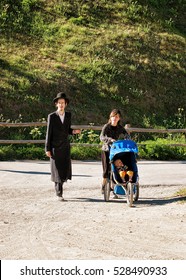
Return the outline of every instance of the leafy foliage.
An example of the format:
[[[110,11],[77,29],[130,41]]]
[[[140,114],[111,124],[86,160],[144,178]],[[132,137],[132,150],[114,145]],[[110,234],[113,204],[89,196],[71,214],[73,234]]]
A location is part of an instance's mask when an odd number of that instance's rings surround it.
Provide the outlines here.
[[[97,0],[93,1],[67,0],[62,1],[56,0],[1,0],[0,7],[1,44],[0,48],[1,56],[0,62],[1,72],[0,86],[1,94],[0,114],[6,119],[10,118],[10,110],[13,121],[22,113],[24,121],[35,121],[46,117],[49,112],[54,109],[51,101],[58,91],[65,90],[71,99],[69,110],[73,111],[73,123],[84,124],[91,122],[102,125],[107,119],[110,111],[115,107],[121,108],[125,122],[130,123],[134,126],[169,126],[178,124],[185,128],[185,122],[181,124],[177,122],[177,115],[179,108],[184,116],[186,108],[185,79],[185,61],[184,57],[186,44],[185,37],[185,1],[140,0],[136,1],[129,0],[125,1]]]
[[[161,160],[186,160],[186,151],[185,147],[170,146],[170,141],[163,141],[161,138],[157,141],[146,141],[139,144],[139,152],[138,159]],[[37,159],[42,160],[47,160],[45,154],[43,145],[18,145],[14,145],[0,146],[0,161],[7,160],[17,160],[28,159],[33,160]],[[92,147],[88,146],[86,147],[77,144],[71,147],[71,155],[72,159],[77,160],[101,160],[101,146],[97,145]]]
[[[171,142],[164,139],[156,139],[158,140],[154,141],[151,140],[143,142],[139,148],[139,157],[143,159],[147,159],[164,160],[186,160],[186,148],[184,147],[174,146],[170,146]],[[144,146],[143,144],[144,142]]]

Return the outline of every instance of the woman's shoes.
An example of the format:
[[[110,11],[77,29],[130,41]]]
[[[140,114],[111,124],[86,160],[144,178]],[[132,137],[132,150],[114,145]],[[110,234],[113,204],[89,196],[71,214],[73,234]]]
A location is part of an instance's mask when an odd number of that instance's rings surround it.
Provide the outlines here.
[[[113,199],[119,199],[118,195],[114,193],[113,195]]]
[[[102,185],[101,189],[101,193],[104,194],[105,185]]]
[[[101,193],[104,194],[104,189],[107,182],[107,178],[103,178],[101,190]]]

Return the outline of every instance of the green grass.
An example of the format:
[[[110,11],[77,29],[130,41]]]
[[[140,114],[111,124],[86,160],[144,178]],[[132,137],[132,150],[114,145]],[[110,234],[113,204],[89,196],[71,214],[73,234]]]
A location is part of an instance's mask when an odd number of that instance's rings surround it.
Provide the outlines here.
[[[178,196],[185,197],[186,199],[186,188],[182,188],[184,189],[179,189],[181,190],[177,191],[175,195]]]
[[[182,188],[174,194],[174,196],[179,197],[181,198],[180,203],[186,203],[186,188]]]
[[[22,114],[23,121],[35,121],[46,117],[49,112],[55,110],[52,101],[58,91],[65,90],[71,101],[68,109],[73,112],[73,124],[85,124],[92,123],[100,125],[106,122],[111,109],[117,107],[121,109],[124,122],[131,123],[132,126],[145,126],[148,118],[148,125],[153,126],[165,124],[171,126],[175,121],[178,110],[182,107],[185,116],[186,93],[185,68],[185,51],[186,47],[185,32],[184,1],[160,1],[156,0],[150,1],[120,1],[103,0],[89,1],[53,1],[29,0],[21,1],[15,0],[8,10],[4,9],[11,0],[2,0],[0,7],[1,36],[0,57],[1,74],[0,79],[1,101],[3,105],[0,111],[5,120],[9,118],[14,121]]]

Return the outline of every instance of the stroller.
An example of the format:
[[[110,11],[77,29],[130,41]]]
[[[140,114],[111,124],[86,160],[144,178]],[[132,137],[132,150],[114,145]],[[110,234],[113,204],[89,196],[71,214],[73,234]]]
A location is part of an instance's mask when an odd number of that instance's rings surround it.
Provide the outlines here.
[[[105,186],[104,191],[104,200],[109,201],[111,190],[115,195],[119,196],[126,196],[127,204],[131,207],[134,201],[137,201],[139,197],[139,187],[138,170],[136,162],[136,154],[138,153],[138,149],[137,145],[134,141],[130,140],[119,140],[114,142],[110,148],[109,156],[110,162],[110,170],[109,177]],[[114,164],[118,158],[123,165],[123,170],[124,176],[122,177],[120,172],[118,168]]]

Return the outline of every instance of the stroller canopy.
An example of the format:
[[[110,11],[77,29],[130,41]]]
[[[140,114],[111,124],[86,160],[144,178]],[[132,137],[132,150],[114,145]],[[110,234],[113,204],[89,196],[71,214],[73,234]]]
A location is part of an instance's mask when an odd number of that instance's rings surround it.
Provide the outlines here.
[[[120,154],[118,153],[129,152],[138,153],[138,149],[137,145],[134,141],[130,140],[119,140],[115,142],[114,142],[111,147],[110,150],[109,159],[112,161],[115,155]]]

